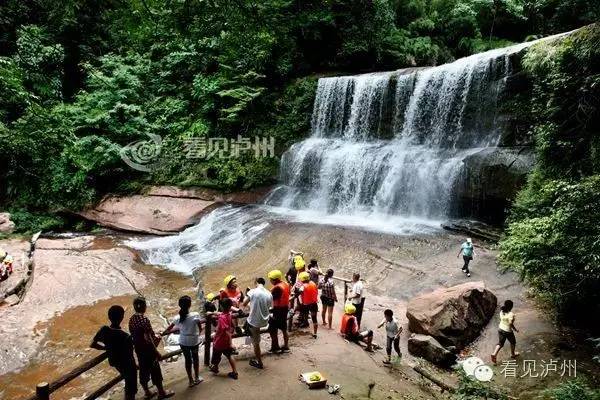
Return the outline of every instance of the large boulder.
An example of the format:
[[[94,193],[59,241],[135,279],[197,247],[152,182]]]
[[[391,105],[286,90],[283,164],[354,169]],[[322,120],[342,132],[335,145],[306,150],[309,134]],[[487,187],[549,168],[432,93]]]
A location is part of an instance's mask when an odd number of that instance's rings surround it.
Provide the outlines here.
[[[412,334],[408,341],[408,351],[413,355],[424,359],[444,368],[449,368],[457,361],[457,356],[453,353],[444,347],[434,338],[432,336],[420,334]]]
[[[3,212],[4,213],[0,213],[0,233],[11,233],[14,231],[15,227],[15,223],[11,220],[11,216],[9,213]]]
[[[486,288],[482,281],[466,283],[448,288],[441,288],[429,293],[414,298],[408,303],[406,315],[409,321],[409,328],[411,332],[433,336],[444,346],[455,346],[459,351],[475,339],[494,314],[497,304],[497,297]]]

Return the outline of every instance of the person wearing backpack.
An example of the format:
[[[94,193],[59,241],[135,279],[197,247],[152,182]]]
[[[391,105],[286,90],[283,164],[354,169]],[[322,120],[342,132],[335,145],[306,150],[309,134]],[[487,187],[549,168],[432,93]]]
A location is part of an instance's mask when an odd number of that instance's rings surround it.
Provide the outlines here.
[[[462,269],[463,272],[466,273],[467,277],[471,277],[469,266],[470,261],[472,261],[475,254],[473,244],[471,238],[467,238],[465,242],[461,244],[461,248],[457,256],[458,259],[462,253],[464,263]]]

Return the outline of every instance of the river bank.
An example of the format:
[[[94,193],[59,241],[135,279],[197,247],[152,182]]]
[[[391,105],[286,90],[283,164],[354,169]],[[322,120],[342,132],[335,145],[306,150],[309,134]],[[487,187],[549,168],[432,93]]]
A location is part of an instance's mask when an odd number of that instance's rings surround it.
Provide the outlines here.
[[[207,292],[219,290],[224,276],[230,273],[238,274],[241,287],[251,286],[253,279],[274,268],[286,269],[289,248],[302,249],[308,257],[318,259],[323,268],[334,268],[338,276],[347,277],[358,270],[366,281],[368,296],[364,318],[365,326],[374,329],[381,319],[383,309],[392,308],[404,327],[401,345],[404,356],[401,365],[391,371],[382,366],[383,352],[368,355],[340,339],[335,332],[322,331],[315,342],[300,331],[292,336],[293,354],[267,358],[267,369],[259,375],[240,360],[241,378],[233,386],[232,399],[260,383],[260,396],[277,394],[277,382],[283,382],[302,398],[305,388],[297,384],[297,373],[311,369],[318,369],[344,387],[343,395],[361,395],[372,380],[378,383],[378,397],[434,399],[438,392],[424,382],[410,367],[419,361],[408,354],[406,343],[409,334],[405,314],[407,301],[418,294],[464,282],[456,252],[463,237],[441,231],[425,235],[399,236],[321,225],[276,222],[250,249],[241,252],[234,259],[202,269],[197,275]],[[176,314],[177,298],[183,294],[195,295],[195,283],[192,278],[171,271],[142,264],[136,254],[122,245],[128,236],[105,236],[41,241],[35,261],[42,266],[36,273],[31,287],[19,306],[0,309],[5,334],[12,338],[14,347],[28,350],[18,354],[23,360],[16,368],[28,363],[20,372],[6,373],[0,377],[0,398],[17,399],[30,393],[38,381],[52,379],[98,353],[87,348],[93,334],[105,321],[105,313],[110,304],[121,304],[128,307],[139,290],[150,300],[150,317],[157,330],[165,325],[165,318]],[[572,336],[563,336],[548,317],[529,296],[514,274],[498,272],[494,248],[484,243],[476,243],[477,256],[473,265],[471,280],[483,280],[501,301],[508,298],[514,300],[519,323],[518,346],[523,360],[578,360],[578,373],[598,376],[585,346],[578,344]],[[495,368],[494,384],[522,399],[533,399],[542,388],[550,387],[565,379],[558,374],[551,374],[546,377],[504,377],[499,366]],[[204,397],[220,388],[229,392],[230,383],[221,379],[210,379],[192,391],[183,390],[185,375],[181,360],[165,367],[165,378],[188,398]],[[55,399],[71,399],[98,386],[114,373],[105,366],[84,375],[56,394]],[[497,322],[495,317],[464,354],[476,355],[487,361],[495,343]],[[436,373],[451,382],[456,379],[452,374],[435,369]],[[10,326],[31,334],[19,335],[10,332]],[[341,309],[338,304],[333,327],[338,325]],[[383,331],[376,331],[376,341],[383,342]],[[55,269],[44,263],[44,259],[54,260]],[[414,397],[402,397],[393,392],[409,394]],[[118,388],[111,398],[120,398]],[[338,285],[338,296],[342,298],[342,287]],[[506,349],[501,355],[501,361],[507,358]],[[2,353],[16,355],[5,348]],[[133,287],[124,276],[136,283]],[[88,263],[98,259],[98,264]]]

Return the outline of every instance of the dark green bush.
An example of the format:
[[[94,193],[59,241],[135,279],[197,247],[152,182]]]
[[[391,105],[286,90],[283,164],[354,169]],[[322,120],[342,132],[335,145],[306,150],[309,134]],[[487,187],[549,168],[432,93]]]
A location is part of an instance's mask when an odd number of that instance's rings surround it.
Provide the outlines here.
[[[506,236],[501,244],[500,260],[505,265],[518,271],[540,296],[547,299],[555,306],[563,318],[597,327],[596,321],[588,316],[600,312],[600,216],[600,146],[600,47],[600,26],[594,25],[564,39],[534,46],[525,56],[524,65],[533,83],[533,98],[527,100],[531,108],[526,112],[534,119],[531,128],[534,133],[538,158],[535,172],[530,177],[527,185],[517,197],[510,217]]]

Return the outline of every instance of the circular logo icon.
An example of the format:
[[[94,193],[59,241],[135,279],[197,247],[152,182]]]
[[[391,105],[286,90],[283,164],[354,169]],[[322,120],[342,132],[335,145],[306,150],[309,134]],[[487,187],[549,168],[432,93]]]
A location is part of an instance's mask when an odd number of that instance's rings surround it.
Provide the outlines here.
[[[133,169],[144,172],[149,172],[156,168],[159,157],[162,151],[162,139],[159,135],[149,134],[150,140],[142,140],[128,144],[120,150],[120,154],[123,161]]]
[[[473,375],[476,368],[480,366],[484,365],[484,361],[477,357],[469,357],[471,358],[468,358],[462,363],[462,367],[467,376],[471,376]]]
[[[475,378],[479,381],[484,382],[488,382],[492,379],[493,375],[493,371],[492,368],[486,365],[481,365],[477,367],[476,367],[473,374]]]

